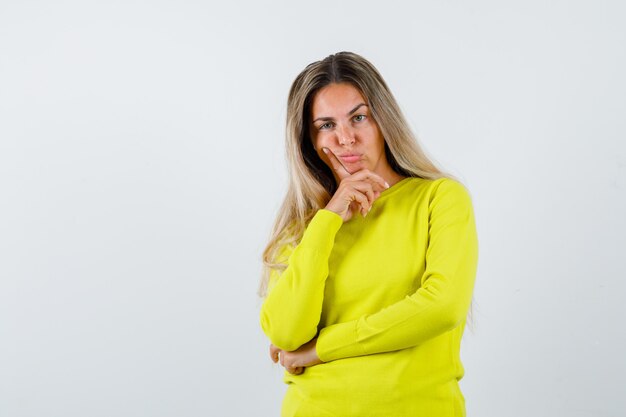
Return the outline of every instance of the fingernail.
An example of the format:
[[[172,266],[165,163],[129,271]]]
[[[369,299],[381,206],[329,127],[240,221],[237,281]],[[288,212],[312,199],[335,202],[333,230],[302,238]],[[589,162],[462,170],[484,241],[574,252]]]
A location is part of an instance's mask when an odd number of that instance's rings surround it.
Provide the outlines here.
[[[328,149],[324,147],[322,149],[324,153],[328,154]]]
[[[385,181],[385,184],[387,188],[390,188],[390,184],[389,186],[388,182]]]

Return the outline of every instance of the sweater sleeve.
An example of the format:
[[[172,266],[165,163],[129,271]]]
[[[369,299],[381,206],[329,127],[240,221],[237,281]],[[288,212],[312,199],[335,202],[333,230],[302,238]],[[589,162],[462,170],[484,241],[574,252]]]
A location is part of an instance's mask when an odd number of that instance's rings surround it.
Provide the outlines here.
[[[464,320],[470,305],[478,262],[478,242],[473,209],[470,195],[460,182],[443,178],[431,195],[429,205],[429,239],[426,254],[426,266],[421,279],[421,286],[414,293],[407,295],[401,300],[372,314],[364,315],[355,320],[331,325],[320,330],[316,347],[318,355],[322,361],[326,362],[342,358],[379,353],[412,347],[455,328]]]
[[[320,209],[310,221],[299,243],[288,257],[287,268],[280,274],[272,270],[268,287],[268,294],[261,307],[260,322],[263,331],[274,345],[283,350],[292,351],[314,338],[317,333],[322,310],[325,284],[328,274],[328,260],[332,250],[335,236],[343,223],[341,216],[327,209]]]

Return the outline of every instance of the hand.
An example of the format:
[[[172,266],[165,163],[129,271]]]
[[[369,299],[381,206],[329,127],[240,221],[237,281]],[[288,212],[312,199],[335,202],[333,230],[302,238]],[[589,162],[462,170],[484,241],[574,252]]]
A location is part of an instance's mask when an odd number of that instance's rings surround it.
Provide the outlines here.
[[[316,344],[317,338],[315,338],[293,351],[285,351],[280,349],[272,344],[270,344],[270,357],[274,363],[280,362],[281,365],[290,373],[296,375],[303,373],[305,367],[308,367],[323,363],[317,355],[316,348]]]
[[[333,196],[325,208],[339,214],[345,222],[349,221],[356,210],[360,210],[361,214],[365,217],[371,208],[374,201],[379,197],[382,190],[389,188],[389,184],[379,175],[367,169],[360,170],[352,174],[346,170],[336,155],[328,148],[323,148],[333,168],[340,180],[338,187]]]

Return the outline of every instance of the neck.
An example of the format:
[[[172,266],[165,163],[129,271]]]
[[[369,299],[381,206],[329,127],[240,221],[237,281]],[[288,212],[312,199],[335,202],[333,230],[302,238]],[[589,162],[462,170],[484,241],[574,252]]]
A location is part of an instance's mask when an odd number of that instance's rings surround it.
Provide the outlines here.
[[[384,180],[388,182],[390,186],[392,186],[396,183],[402,180],[406,177],[395,172],[392,168],[388,166],[383,172],[377,172]]]

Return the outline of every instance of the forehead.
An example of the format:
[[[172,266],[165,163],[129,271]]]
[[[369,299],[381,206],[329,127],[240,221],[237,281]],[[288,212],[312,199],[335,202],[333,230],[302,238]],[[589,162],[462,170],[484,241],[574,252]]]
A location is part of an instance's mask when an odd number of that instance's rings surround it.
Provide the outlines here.
[[[345,116],[345,113],[351,110],[359,103],[367,103],[367,101],[359,89],[348,83],[334,83],[326,86],[321,89],[314,95],[311,108],[313,117],[317,117],[338,115]]]

